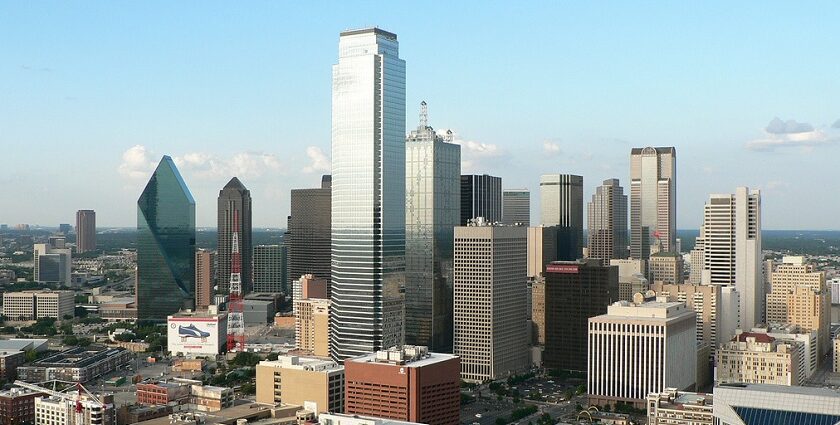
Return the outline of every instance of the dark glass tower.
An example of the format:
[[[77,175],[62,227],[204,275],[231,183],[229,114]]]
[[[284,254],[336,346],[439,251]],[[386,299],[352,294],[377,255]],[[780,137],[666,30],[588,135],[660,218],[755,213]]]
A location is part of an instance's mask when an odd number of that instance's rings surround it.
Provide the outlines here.
[[[460,225],[466,226],[469,220],[479,217],[485,218],[487,222],[493,223],[502,221],[502,178],[486,175],[461,175],[461,180],[460,197],[461,201],[460,216]]]
[[[284,242],[288,248],[288,280],[284,282],[287,294],[292,282],[298,280],[303,274],[311,274],[331,282],[331,175],[324,175],[322,179],[321,188],[303,189],[291,189],[290,204],[290,210],[291,214],[288,221],[288,232],[284,238]]]
[[[220,294],[228,294],[231,268],[232,235],[234,231],[234,211],[238,211],[239,223],[237,231],[239,235],[239,250],[241,254],[241,277],[243,294],[251,293],[253,287],[252,280],[252,204],[250,193],[237,177],[233,177],[219,193],[217,208],[218,215],[217,230],[218,239],[217,248],[217,266],[216,283]]]
[[[166,320],[167,315],[175,313],[184,308],[193,308],[194,303],[195,251],[195,202],[170,156],[164,156],[148,182],[138,201],[137,230],[137,298],[138,318],[142,320]]]

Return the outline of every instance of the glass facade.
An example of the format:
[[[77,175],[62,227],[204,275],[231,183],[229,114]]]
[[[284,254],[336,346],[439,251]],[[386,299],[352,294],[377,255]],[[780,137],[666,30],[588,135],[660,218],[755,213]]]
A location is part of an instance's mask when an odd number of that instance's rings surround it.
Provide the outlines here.
[[[405,240],[405,62],[399,58],[397,35],[375,28],[342,32],[340,37],[338,63],[333,66],[332,112],[331,297],[330,339],[331,355],[338,361],[403,343]]]
[[[406,138],[406,232],[405,339],[407,344],[428,346],[434,352],[451,352],[453,333],[453,262],[454,228],[460,222],[460,146],[446,142],[430,127],[422,124]]]
[[[219,294],[229,294],[231,267],[232,236],[235,229],[238,233],[239,250],[241,254],[241,277],[242,289],[245,294],[252,292],[253,285],[252,280],[252,203],[250,192],[237,177],[233,177],[219,193],[217,204],[217,268],[216,283]],[[238,228],[234,229],[234,211],[238,216]]]
[[[170,156],[164,156],[146,186],[138,201],[137,218],[137,298],[138,318],[142,320],[166,320],[167,315],[173,314],[184,308],[193,308],[194,301],[195,251],[195,202]]]
[[[675,214],[676,208],[676,176],[675,147],[647,147],[645,148],[632,148],[631,153],[631,212],[631,223],[630,258],[649,259],[652,247],[659,246],[659,250],[669,252],[675,249],[676,239]]]
[[[739,407],[732,407],[746,425],[786,425],[790,424],[805,425],[834,425],[840,422],[840,416],[836,415],[788,411],[775,410],[759,408]]]
[[[573,261],[582,257],[582,248],[584,244],[583,233],[583,176],[568,174],[545,174],[540,177],[541,226],[558,226],[558,236],[557,243],[559,260]]]

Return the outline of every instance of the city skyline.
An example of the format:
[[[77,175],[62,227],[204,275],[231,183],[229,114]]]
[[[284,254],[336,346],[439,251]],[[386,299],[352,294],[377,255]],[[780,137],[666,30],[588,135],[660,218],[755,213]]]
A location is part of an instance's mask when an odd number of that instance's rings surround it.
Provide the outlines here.
[[[13,165],[0,180],[4,195],[18,200],[3,211],[0,222],[51,225],[71,221],[75,209],[96,209],[99,227],[132,227],[133,199],[161,155],[172,155],[197,198],[197,226],[213,226],[216,189],[235,175],[247,182],[260,208],[254,210],[254,226],[284,228],[291,187],[315,187],[330,165],[330,74],[335,34],[346,28],[376,25],[401,35],[406,62],[414,65],[407,77],[407,104],[434,103],[438,129],[452,129],[463,150],[463,173],[501,175],[506,187],[538,188],[539,174],[553,172],[579,174],[592,184],[612,177],[629,182],[628,150],[635,146],[674,146],[680,151],[677,228],[698,228],[703,217],[695,212],[710,194],[746,184],[766,193],[766,229],[837,229],[830,212],[838,201],[820,198],[819,188],[806,183],[820,180],[838,152],[839,114],[833,101],[840,92],[832,78],[839,62],[828,54],[837,5],[827,4],[818,16],[790,5],[729,5],[727,16],[719,16],[714,5],[641,7],[611,5],[612,13],[603,14],[598,6],[547,5],[517,14],[505,7],[491,8],[472,18],[473,6],[430,4],[429,14],[450,17],[419,26],[412,11],[382,11],[372,5],[333,5],[339,13],[321,14],[317,5],[266,5],[238,11],[242,19],[231,21],[226,7],[192,11],[172,4],[155,20],[151,7],[67,7],[21,4],[11,6],[0,20],[0,31],[9,42],[8,60],[0,69],[0,88],[7,94],[0,106],[0,144]],[[527,27],[531,36],[557,48],[561,55],[536,53],[533,46],[522,48],[514,37],[499,37],[480,23],[502,15],[511,27]],[[71,178],[60,178],[60,168],[35,175],[26,172],[29,157],[54,162],[93,162],[98,166],[76,168]],[[809,32],[767,32],[757,22],[781,17],[787,25],[808,24]],[[61,208],[34,209],[31,193],[54,200]],[[801,211],[790,208],[800,199],[819,199],[827,204]],[[618,49],[613,34],[593,30],[604,25],[628,34]],[[528,72],[528,80],[498,84],[510,73]],[[803,52],[809,61],[790,61],[778,52]],[[46,30],[33,38],[28,30],[36,20]],[[584,196],[588,200],[597,185],[586,184]],[[539,211],[539,198],[533,196],[531,212]],[[459,20],[454,28],[445,21]]]

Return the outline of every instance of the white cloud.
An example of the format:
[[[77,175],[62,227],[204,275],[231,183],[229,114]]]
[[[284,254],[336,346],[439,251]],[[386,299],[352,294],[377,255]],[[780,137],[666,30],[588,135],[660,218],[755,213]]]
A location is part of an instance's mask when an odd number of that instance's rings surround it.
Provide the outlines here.
[[[556,155],[560,153],[561,152],[560,145],[557,143],[547,140],[543,142],[543,151],[547,154],[552,155]]]
[[[804,133],[813,131],[814,129],[812,125],[807,123],[800,123],[794,120],[783,121],[776,116],[774,119],[770,121],[765,129],[766,132],[772,134],[787,134]]]
[[[230,156],[221,156],[204,152],[190,152],[173,158],[181,173],[187,175],[192,179],[207,180],[224,180],[236,176],[242,178],[256,178],[268,173],[283,174],[282,164],[276,155],[260,152],[243,152],[234,154]],[[159,157],[142,145],[137,145],[125,151],[122,156],[123,160],[118,169],[120,174],[131,179],[148,179],[159,161]]]
[[[746,143],[746,148],[750,150],[759,151],[771,151],[778,148],[800,147],[807,151],[810,151],[819,146],[834,144],[840,142],[840,131],[836,128],[828,128],[814,129],[809,123],[801,123],[791,120],[784,122],[777,118],[775,118],[765,127],[765,136]]]
[[[303,173],[312,173],[320,171],[329,171],[331,168],[331,163],[330,159],[323,151],[320,147],[314,146],[309,146],[306,150],[306,154],[311,163],[303,168]]]
[[[451,130],[451,142],[461,146],[461,172],[465,174],[476,172],[489,172],[490,164],[496,162],[496,159],[504,155],[504,151],[496,144],[480,142],[472,140],[465,140],[456,132],[449,129],[438,129],[436,134],[446,134]]]
[[[132,180],[148,178],[155,167],[157,162],[153,154],[144,146],[140,145],[136,145],[123,152],[122,157],[122,161],[118,167],[118,173],[127,178]]]
[[[787,188],[791,185],[787,182],[783,181],[774,180],[768,182],[764,185],[764,189],[769,190],[782,190]]]

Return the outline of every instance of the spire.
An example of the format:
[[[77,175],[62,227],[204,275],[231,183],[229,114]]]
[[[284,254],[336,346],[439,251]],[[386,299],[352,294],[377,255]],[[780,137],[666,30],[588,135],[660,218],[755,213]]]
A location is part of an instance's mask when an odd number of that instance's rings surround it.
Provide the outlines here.
[[[425,101],[421,101],[420,112],[420,121],[419,128],[424,129],[428,127],[428,115],[427,104]]]
[[[246,189],[239,179],[237,177],[233,177],[224,187],[223,189],[231,189],[242,190],[246,190]]]

